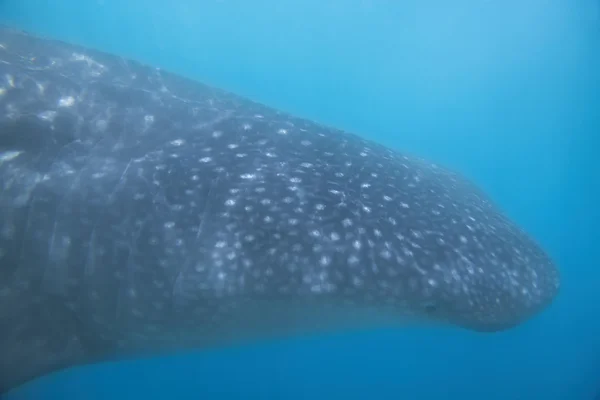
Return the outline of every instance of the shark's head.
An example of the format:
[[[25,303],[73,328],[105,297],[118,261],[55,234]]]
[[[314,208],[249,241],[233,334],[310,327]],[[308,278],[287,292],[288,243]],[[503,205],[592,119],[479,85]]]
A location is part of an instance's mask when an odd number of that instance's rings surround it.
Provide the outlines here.
[[[476,235],[457,235],[455,245],[439,248],[434,263],[421,270],[425,272],[421,281],[421,296],[419,303],[423,313],[429,318],[476,331],[485,332],[501,331],[515,326],[537,314],[548,306],[558,294],[560,285],[560,275],[557,267],[547,254],[531,239],[510,224],[496,226],[494,234],[485,235],[480,232]]]

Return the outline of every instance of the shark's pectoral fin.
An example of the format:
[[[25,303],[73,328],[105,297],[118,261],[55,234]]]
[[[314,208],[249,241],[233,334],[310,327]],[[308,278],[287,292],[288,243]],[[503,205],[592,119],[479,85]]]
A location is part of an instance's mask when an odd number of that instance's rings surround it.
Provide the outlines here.
[[[81,335],[84,331],[81,323],[72,311],[67,308],[61,301],[53,298],[46,298],[33,301],[25,296],[12,299],[2,299],[8,302],[1,306],[0,321],[0,394],[4,393],[41,376],[73,366],[93,361],[94,346],[90,345],[88,338]]]

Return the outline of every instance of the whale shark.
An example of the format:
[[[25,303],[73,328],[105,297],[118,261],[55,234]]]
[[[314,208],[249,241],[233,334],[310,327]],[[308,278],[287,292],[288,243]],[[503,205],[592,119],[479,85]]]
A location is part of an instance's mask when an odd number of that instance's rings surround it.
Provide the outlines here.
[[[327,331],[403,326],[413,322],[452,327],[483,334],[513,328],[543,312],[559,293],[559,269],[544,249],[501,210],[485,192],[459,173],[416,156],[394,150],[360,136],[292,115],[137,61],[2,26],[0,36],[0,394],[40,377],[72,367],[111,360]]]

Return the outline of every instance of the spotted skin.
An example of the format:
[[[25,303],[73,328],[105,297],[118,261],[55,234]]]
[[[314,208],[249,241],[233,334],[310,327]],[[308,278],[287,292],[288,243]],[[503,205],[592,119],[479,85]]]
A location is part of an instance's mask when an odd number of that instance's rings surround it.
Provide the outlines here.
[[[479,331],[495,331],[513,327],[544,309],[558,293],[559,276],[555,266],[541,248],[493,205],[487,196],[459,175],[424,160],[408,156],[359,137],[302,119],[166,72],[108,54],[0,28],[0,268],[0,391],[5,391],[37,377],[63,368],[110,359],[178,350],[329,329],[361,328],[390,324],[409,316]]]

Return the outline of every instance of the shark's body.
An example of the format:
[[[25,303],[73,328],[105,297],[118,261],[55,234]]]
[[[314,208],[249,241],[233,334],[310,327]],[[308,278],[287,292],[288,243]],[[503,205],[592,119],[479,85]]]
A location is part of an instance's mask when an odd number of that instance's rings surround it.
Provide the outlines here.
[[[554,265],[538,245],[496,209],[487,197],[460,176],[427,162],[404,155],[354,135],[291,116],[241,98],[122,58],[2,28],[0,32],[0,371],[0,393],[43,374],[63,368],[118,357],[205,346],[287,333],[377,325],[412,315],[488,332],[512,327],[543,309],[558,292],[559,278]]]

